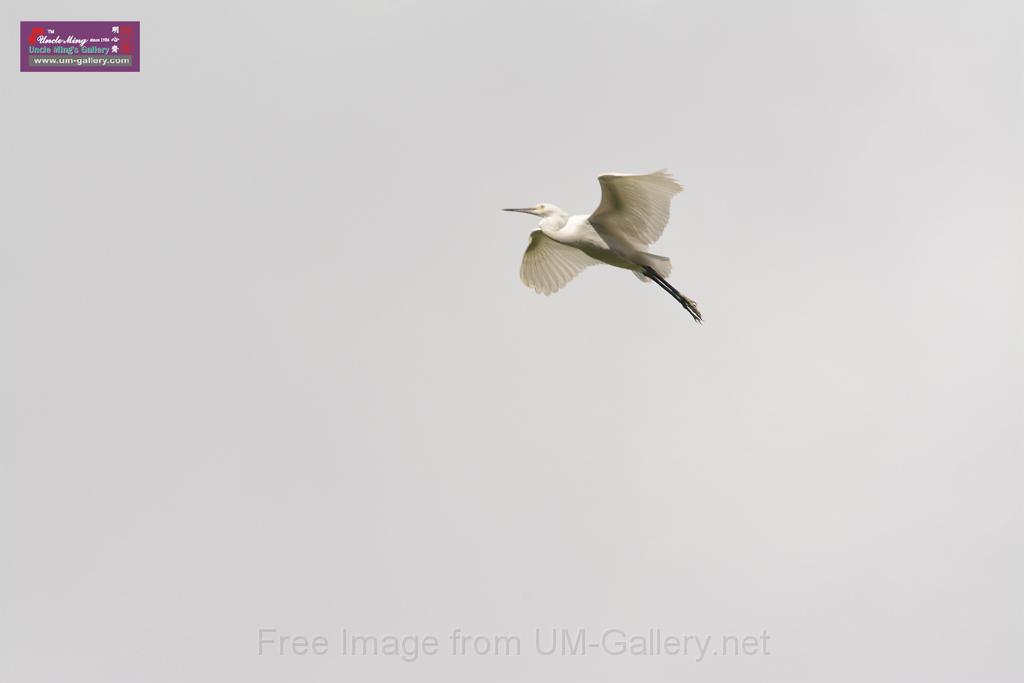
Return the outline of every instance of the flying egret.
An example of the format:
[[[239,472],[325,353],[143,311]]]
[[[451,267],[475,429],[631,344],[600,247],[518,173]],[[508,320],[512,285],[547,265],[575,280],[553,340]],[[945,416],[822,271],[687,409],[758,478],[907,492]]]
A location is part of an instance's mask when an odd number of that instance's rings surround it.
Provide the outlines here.
[[[580,215],[570,216],[558,206],[543,203],[529,208],[503,209],[540,216],[539,229],[532,232],[520,269],[521,281],[539,293],[549,295],[560,289],[588,266],[603,263],[630,270],[643,282],[653,280],[681,304],[697,323],[703,321],[696,303],[676,290],[667,280],[671,270],[670,258],[647,253],[646,248],[661,236],[668,222],[671,198],[683,189],[666,170],[643,175],[607,174],[598,177],[602,193],[600,205],[590,216]]]

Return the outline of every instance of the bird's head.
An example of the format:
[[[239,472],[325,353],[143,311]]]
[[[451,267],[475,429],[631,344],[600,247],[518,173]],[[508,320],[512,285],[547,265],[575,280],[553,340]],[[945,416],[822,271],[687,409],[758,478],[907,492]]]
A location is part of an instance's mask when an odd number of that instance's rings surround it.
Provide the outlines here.
[[[542,203],[532,207],[522,208],[516,208],[502,209],[505,211],[525,213],[544,218],[556,216],[565,215],[565,212],[555,205]]]

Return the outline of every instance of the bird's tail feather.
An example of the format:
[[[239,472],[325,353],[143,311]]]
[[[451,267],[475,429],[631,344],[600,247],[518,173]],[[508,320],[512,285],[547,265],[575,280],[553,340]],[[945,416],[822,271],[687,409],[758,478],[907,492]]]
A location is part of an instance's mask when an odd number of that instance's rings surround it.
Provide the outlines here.
[[[646,253],[642,255],[642,264],[646,267],[652,268],[658,274],[663,278],[667,279],[671,275],[672,265],[671,260],[667,257]],[[642,282],[646,282],[650,279],[641,271],[634,271],[634,273]]]

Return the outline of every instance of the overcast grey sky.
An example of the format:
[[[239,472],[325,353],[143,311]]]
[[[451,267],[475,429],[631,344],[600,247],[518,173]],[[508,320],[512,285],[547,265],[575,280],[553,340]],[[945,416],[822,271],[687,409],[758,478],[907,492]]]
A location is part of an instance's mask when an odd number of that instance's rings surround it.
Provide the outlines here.
[[[0,678],[13,681],[529,680],[644,681],[1009,681],[1023,678],[1021,473],[1024,326],[1024,8],[1017,2],[288,2],[13,2],[0,8],[8,48],[0,77],[0,240],[0,614]],[[540,297],[518,282],[519,259],[536,220],[497,209],[548,201],[580,214],[597,207],[599,172],[648,172],[665,166],[686,186],[656,252],[674,258],[673,282],[700,303],[707,324],[700,328],[662,291],[614,268],[592,268],[554,297]],[[18,74],[14,30],[21,19],[140,19],[141,74]],[[715,637],[769,633],[768,656],[539,656],[533,629],[647,631]],[[340,655],[341,629],[364,634],[438,636],[442,652],[416,660]],[[522,638],[520,657],[451,656],[446,638],[453,631]],[[326,656],[257,656],[258,628],[330,639]]]

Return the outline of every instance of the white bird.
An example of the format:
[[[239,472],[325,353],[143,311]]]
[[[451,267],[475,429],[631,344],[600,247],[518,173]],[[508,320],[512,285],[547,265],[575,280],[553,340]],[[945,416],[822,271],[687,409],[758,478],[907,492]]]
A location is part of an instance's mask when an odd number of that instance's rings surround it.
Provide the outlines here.
[[[560,289],[588,266],[603,263],[630,270],[643,282],[653,280],[676,299],[699,324],[703,321],[696,303],[676,290],[667,280],[671,270],[670,258],[649,253],[646,248],[660,237],[668,223],[671,199],[683,189],[666,170],[643,175],[609,174],[598,176],[602,194],[600,205],[590,216],[580,215],[570,216],[557,206],[544,203],[528,208],[503,209],[542,217],[537,230],[533,231],[520,268],[521,281],[539,293],[549,295]]]

